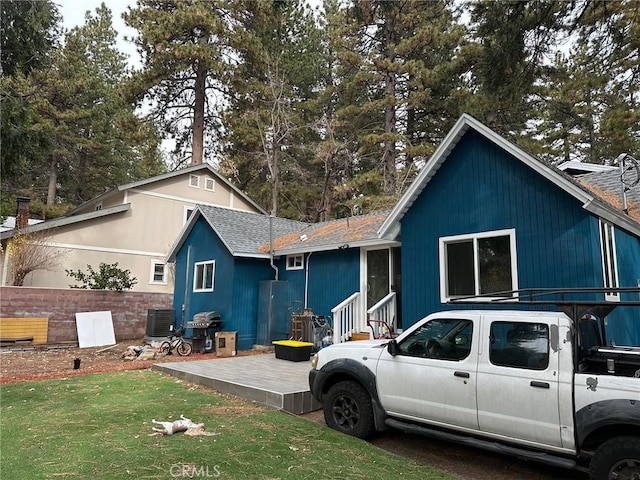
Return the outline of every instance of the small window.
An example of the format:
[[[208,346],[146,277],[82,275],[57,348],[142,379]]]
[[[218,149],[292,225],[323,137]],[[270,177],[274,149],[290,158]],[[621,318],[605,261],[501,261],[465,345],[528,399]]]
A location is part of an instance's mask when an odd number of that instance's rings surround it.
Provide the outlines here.
[[[609,223],[599,220],[601,247],[601,253],[603,269],[604,283],[604,288],[619,288],[617,260],[615,242],[614,227]],[[606,292],[604,298],[608,301],[620,301],[620,297],[618,292]]]
[[[214,179],[210,178],[207,177],[205,180],[205,190],[214,192],[215,190],[215,183]]]
[[[511,297],[513,293],[504,293],[517,290],[517,276],[515,242],[515,230],[511,229],[502,231],[486,232],[470,235],[444,237],[440,239],[440,274],[441,296],[443,303],[453,298],[484,295],[488,297]]]
[[[95,211],[99,211],[103,209],[103,203],[101,202],[95,205]]]
[[[196,175],[190,175],[189,178],[189,185],[190,187],[199,188],[200,182],[200,177]]]
[[[183,224],[186,224],[190,218],[194,211],[194,207],[184,207],[184,215]]]
[[[549,325],[539,323],[493,322],[490,328],[490,348],[489,354],[491,363],[498,366],[536,370],[545,370],[549,364]]]
[[[287,256],[287,260],[286,269],[289,270],[298,270],[303,269],[304,265],[304,258],[303,254],[298,254],[300,255],[289,255]]]
[[[399,344],[399,354],[409,356],[455,361],[462,361],[470,355],[473,330],[473,321],[461,319],[435,319],[426,323],[414,331]]]
[[[194,280],[194,286],[193,291],[195,292],[214,291],[214,285],[215,261],[208,261],[204,262],[199,262],[195,263]]]
[[[156,261],[151,261],[151,283],[160,284],[166,284],[166,265],[164,262]]]

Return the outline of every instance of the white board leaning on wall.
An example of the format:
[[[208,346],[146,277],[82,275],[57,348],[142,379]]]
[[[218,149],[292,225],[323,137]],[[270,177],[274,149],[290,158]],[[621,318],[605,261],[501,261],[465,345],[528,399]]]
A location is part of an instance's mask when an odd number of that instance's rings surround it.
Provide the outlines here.
[[[79,347],[82,348],[111,345],[116,343],[111,311],[99,311],[95,312],[79,312],[75,314]]]

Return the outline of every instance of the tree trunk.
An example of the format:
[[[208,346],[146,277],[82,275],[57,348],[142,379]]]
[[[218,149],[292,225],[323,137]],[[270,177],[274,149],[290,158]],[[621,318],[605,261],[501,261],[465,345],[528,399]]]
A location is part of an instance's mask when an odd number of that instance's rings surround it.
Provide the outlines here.
[[[195,85],[194,119],[193,126],[192,153],[192,158],[191,165],[203,164],[203,157],[204,143],[203,144],[204,133],[205,95],[207,70],[202,66],[202,62],[199,61],[197,67]]]
[[[395,137],[396,131],[396,107],[395,103],[396,87],[396,74],[390,66],[385,73],[385,99],[386,99],[384,111],[384,130],[387,137],[384,142],[384,148],[382,157],[382,161],[384,188],[384,193],[388,195],[394,194],[396,189],[395,140],[388,137]],[[384,28],[385,38],[385,56],[390,65],[395,61],[395,54],[393,44],[393,38],[395,27],[395,13],[390,13],[386,19]]]
[[[55,154],[52,154],[50,161],[50,169],[48,189],[47,196],[47,202],[46,202],[48,206],[55,204],[57,189],[58,165],[57,160]]]

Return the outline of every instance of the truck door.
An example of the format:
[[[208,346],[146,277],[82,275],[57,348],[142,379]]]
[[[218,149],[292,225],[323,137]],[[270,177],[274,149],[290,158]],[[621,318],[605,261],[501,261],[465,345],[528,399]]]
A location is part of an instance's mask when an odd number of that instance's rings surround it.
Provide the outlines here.
[[[504,317],[504,321],[494,321],[485,316],[483,323],[483,338],[488,338],[490,342],[483,342],[478,368],[477,383],[478,418],[480,431],[551,446],[561,446],[561,432],[559,415],[558,380],[558,352],[550,347],[550,334],[558,325],[549,317],[542,319],[532,316],[511,321]]]
[[[478,430],[476,398],[477,337],[472,319],[455,318],[437,318],[425,321],[398,344],[399,353],[392,357],[386,349],[380,356],[376,372],[378,394],[383,407],[390,415],[444,425]]]

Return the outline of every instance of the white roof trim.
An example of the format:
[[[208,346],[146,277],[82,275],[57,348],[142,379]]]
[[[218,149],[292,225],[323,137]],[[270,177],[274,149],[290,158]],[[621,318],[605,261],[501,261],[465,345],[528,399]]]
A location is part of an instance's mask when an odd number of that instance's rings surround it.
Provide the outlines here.
[[[130,209],[131,204],[127,203],[103,209],[69,217],[61,217],[35,224],[22,229],[22,233],[29,233],[71,225],[85,221],[103,217],[110,215],[124,212]],[[17,233],[15,229],[0,233],[0,239],[4,240],[4,239],[13,237]]]
[[[583,208],[592,213],[607,219],[633,233],[640,236],[640,224],[631,219],[600,201],[590,193],[578,186],[538,160],[531,155],[492,130],[468,114],[463,114],[436,150],[411,186],[401,198],[378,231],[379,236],[389,238],[396,238],[400,231],[400,221],[449,155],[467,130],[472,128],[501,148],[512,155],[539,174],[571,195],[583,204]]]

